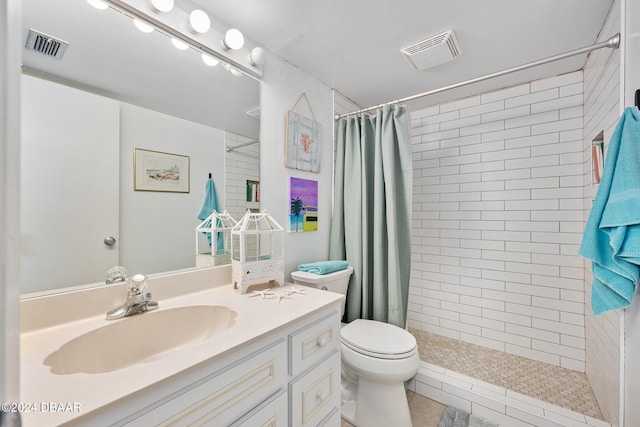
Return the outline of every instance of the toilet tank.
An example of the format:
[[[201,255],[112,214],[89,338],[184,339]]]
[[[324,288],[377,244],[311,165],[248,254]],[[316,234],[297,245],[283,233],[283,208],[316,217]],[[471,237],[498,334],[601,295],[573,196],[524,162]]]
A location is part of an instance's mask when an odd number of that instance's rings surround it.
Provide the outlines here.
[[[353,272],[352,266],[345,269],[323,275],[300,271],[295,271],[291,273],[292,280],[295,284],[312,287],[319,289],[335,292],[346,296],[350,277]],[[344,314],[345,299],[342,303],[342,314]]]

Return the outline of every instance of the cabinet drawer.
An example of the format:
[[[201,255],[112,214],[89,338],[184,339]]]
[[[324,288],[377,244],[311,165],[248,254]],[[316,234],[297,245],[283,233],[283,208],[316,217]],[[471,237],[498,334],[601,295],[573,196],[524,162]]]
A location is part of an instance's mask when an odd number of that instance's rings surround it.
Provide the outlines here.
[[[336,311],[305,328],[295,332],[289,336],[290,366],[290,375],[295,376],[301,373],[330,354],[335,350],[340,348],[340,324],[339,313]]]
[[[288,419],[288,402],[286,390],[285,388],[278,393],[270,398],[255,410],[245,416],[240,420],[230,427],[287,427]]]
[[[340,427],[342,422],[341,419],[341,413],[339,408],[335,408],[327,417],[318,424],[318,427]]]
[[[289,425],[298,427],[317,426],[330,413],[335,409],[340,407],[341,400],[340,389],[341,374],[340,353],[337,349],[327,359],[305,374],[297,378],[289,384],[289,404],[290,412]]]
[[[162,401],[157,407],[129,423],[130,426],[147,426],[152,424],[159,426],[196,426],[209,425],[214,426],[227,425],[236,420],[279,390],[286,386],[286,361],[287,349],[286,340],[282,339],[275,343],[256,352],[235,363],[220,370],[187,387],[177,391]]]

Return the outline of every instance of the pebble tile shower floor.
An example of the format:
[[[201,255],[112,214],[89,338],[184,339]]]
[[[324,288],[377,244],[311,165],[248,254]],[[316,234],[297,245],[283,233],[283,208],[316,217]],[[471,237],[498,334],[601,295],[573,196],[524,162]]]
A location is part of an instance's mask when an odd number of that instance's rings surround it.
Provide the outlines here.
[[[559,406],[602,420],[603,418],[585,374],[553,365],[463,342],[410,328],[418,343],[420,355],[422,360],[447,369],[500,386],[529,396]]]

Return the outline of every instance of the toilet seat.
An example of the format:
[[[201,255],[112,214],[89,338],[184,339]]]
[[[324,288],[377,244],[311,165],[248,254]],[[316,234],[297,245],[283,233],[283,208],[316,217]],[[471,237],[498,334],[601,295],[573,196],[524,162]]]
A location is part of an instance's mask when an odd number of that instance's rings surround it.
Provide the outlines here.
[[[352,322],[341,329],[341,341],[343,345],[358,353],[372,357],[382,359],[389,359],[393,360],[411,358],[417,351],[417,344],[414,336],[405,330],[393,325],[377,321],[362,319],[357,319]]]

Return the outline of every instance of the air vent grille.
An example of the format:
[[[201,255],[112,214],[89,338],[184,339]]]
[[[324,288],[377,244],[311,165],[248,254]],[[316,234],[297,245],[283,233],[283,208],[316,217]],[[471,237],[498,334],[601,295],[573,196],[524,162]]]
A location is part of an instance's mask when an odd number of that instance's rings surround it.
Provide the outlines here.
[[[415,68],[419,70],[423,70],[431,68],[454,59],[462,53],[453,30],[449,30],[442,33],[415,43],[400,50],[410,64]]]
[[[35,51],[44,55],[57,59],[61,59],[68,46],[68,42],[58,39],[32,29],[30,29],[28,35],[25,47],[26,49]]]

